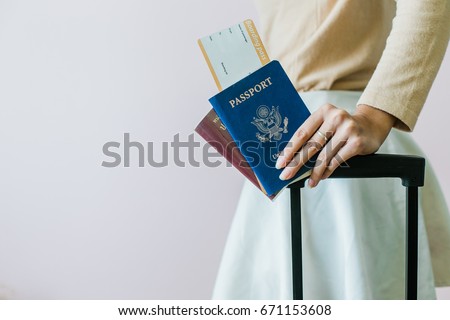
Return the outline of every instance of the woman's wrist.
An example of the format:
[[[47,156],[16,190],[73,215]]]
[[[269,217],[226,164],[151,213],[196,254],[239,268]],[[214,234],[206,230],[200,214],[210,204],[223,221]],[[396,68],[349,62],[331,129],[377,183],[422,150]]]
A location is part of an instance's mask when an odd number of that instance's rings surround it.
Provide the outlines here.
[[[380,109],[366,105],[362,104],[357,106],[354,116],[363,120],[380,141],[380,145],[384,141],[396,122],[397,118],[390,114]]]

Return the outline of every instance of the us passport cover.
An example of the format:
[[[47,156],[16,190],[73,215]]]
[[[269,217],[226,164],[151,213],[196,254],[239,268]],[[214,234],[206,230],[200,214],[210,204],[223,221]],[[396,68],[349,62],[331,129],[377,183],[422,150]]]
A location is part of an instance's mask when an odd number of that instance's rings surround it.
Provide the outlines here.
[[[250,165],[268,195],[274,195],[290,183],[302,176],[313,166],[309,163],[300,169],[298,173],[292,179],[285,181],[278,179],[281,171],[275,168],[277,158],[299,126],[309,117],[310,113],[278,61],[272,61],[235,84],[209,99],[214,109],[226,127],[245,158]]]

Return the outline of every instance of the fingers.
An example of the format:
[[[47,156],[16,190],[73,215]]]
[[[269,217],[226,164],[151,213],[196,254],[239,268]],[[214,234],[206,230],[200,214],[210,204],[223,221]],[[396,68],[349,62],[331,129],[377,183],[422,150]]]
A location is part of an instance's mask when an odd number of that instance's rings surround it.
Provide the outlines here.
[[[330,142],[330,147],[327,146],[319,155],[316,162],[316,166],[313,170],[310,178],[308,184],[312,188],[317,186],[320,180],[326,179],[340,166],[346,161],[354,156],[362,153],[363,140],[359,136],[351,135],[348,130],[342,130],[339,135],[340,139],[338,141],[338,133]]]
[[[334,155],[330,156],[331,155],[324,156],[324,160],[322,160],[319,166],[314,168],[312,172],[311,176],[308,182],[309,187],[313,188],[317,186],[320,181],[328,178],[335,170],[349,159],[357,154],[354,149],[350,147],[345,143],[342,148],[338,147],[334,149],[331,153],[335,150],[338,150]]]
[[[288,180],[295,176],[295,175],[303,165],[321,149],[323,148],[323,145],[316,141],[310,140],[303,146],[300,152],[296,153],[294,157],[284,169],[281,173],[279,178],[282,180]]]
[[[325,105],[311,115],[297,131],[292,138],[277,162],[277,168],[284,168],[280,175],[280,179],[285,180],[292,179],[297,173],[299,169],[303,166],[314,156],[319,153],[314,167],[312,171],[309,183],[311,187],[316,187],[319,181],[327,178],[343,163],[347,160],[356,155],[360,155],[369,154],[377,151],[389,132],[390,127],[380,129],[379,123],[384,120],[376,115],[371,118],[357,114],[351,115],[347,112],[330,105]]]
[[[327,144],[321,151],[317,157],[314,169],[312,171],[309,183],[310,187],[315,187],[322,178],[324,173],[327,169],[331,161],[335,158],[339,160],[339,164],[343,162],[339,157],[338,153],[340,150],[346,143],[347,137],[341,133],[337,133]]]
[[[279,169],[283,168],[292,161],[297,152],[314,134],[322,124],[324,121],[324,116],[329,109],[334,107],[330,105],[325,105],[316,111],[299,127],[290,140],[287,145],[278,159],[276,164],[276,168]]]
[[[313,188],[317,186],[320,180],[324,180],[331,176],[332,173],[347,160],[356,155],[357,154],[353,148],[346,144],[338,151],[334,157],[332,157],[328,164],[325,168],[323,172],[316,172],[315,177],[311,177],[308,182],[309,187]],[[315,168],[313,171],[317,169]]]
[[[344,162],[355,155],[364,153],[363,146],[369,144],[370,140],[363,139],[362,128],[361,124],[347,112],[330,105],[326,105],[313,114],[307,122],[298,129],[297,135],[292,138],[289,146],[285,149],[284,156],[279,162],[284,162],[281,164],[277,163],[280,167],[285,166],[284,170],[280,173],[280,179],[284,180],[288,180],[294,177],[301,167],[305,165],[313,156],[319,153],[313,169],[309,183],[310,187],[315,187],[319,181],[330,176],[335,169]],[[312,134],[312,130],[317,130],[313,133]]]
[[[287,147],[283,151],[283,155],[279,157],[276,167],[279,169],[284,167],[284,169],[281,173],[279,178],[282,180],[288,180],[295,176],[299,169],[307,163],[314,155],[320,151],[332,136],[337,124],[335,121],[326,121],[326,117],[336,112],[333,111],[339,111],[337,108],[331,105],[325,105],[311,115],[311,116],[299,129],[290,141]]]
[[[351,143],[346,143],[337,153],[331,160],[329,164],[323,174],[321,179],[325,179],[327,178],[343,163],[359,153],[360,148],[356,145],[358,143],[353,142]]]

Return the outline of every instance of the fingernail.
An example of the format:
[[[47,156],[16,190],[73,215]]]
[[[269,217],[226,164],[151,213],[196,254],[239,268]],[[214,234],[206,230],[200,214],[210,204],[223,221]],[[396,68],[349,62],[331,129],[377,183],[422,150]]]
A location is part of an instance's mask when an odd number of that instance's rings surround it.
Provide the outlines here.
[[[285,169],[286,170],[283,170],[279,177],[280,180],[288,180],[290,176],[290,174],[291,174],[289,170]]]
[[[308,187],[311,188],[311,189],[315,187],[316,185],[315,181],[311,179],[309,179],[308,182]]]
[[[276,169],[280,169],[284,167],[285,167],[285,158],[283,156],[279,156],[276,163]]]

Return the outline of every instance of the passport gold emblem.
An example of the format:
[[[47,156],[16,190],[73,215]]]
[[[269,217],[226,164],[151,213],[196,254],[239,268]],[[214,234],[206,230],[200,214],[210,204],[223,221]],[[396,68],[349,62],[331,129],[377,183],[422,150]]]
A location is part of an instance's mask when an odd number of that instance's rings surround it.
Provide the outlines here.
[[[256,113],[257,117],[254,117],[251,123],[256,126],[259,131],[256,136],[260,142],[271,142],[272,138],[277,141],[281,140],[283,133],[288,133],[288,118],[284,117],[283,123],[284,127],[281,127],[282,117],[279,111],[279,107],[272,106],[271,110],[270,108],[264,105],[258,107]]]

